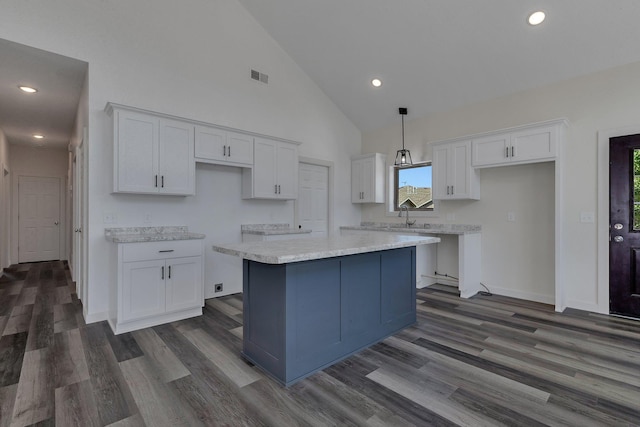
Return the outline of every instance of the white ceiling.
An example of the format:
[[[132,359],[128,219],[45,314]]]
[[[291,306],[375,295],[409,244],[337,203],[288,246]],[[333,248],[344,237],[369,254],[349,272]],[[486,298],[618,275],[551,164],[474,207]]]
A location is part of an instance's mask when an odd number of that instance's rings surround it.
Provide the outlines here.
[[[640,60],[640,0],[312,0],[239,0],[253,16],[354,124],[362,131],[369,131],[399,121],[397,107],[409,107],[409,119],[532,88]],[[541,26],[533,27],[526,22],[528,13],[541,9],[547,12],[547,19]],[[381,88],[373,89],[369,82],[375,76],[384,80]],[[269,70],[260,70],[277,79]]]
[[[625,64],[640,61],[640,0],[634,0],[320,0],[239,0],[294,60],[361,131],[368,131],[398,122],[398,107],[408,107],[410,119],[566,79]],[[0,39],[0,126],[11,143],[63,148],[69,143],[88,63]],[[527,14],[538,9],[546,10],[548,18],[541,26],[533,27],[526,23]],[[34,95],[26,95],[17,89],[18,84],[35,85],[40,91]],[[374,76],[383,79],[382,88],[374,89],[369,83]],[[45,140],[37,141],[31,136],[35,133],[45,134]],[[279,77],[265,69],[271,80]]]
[[[0,126],[10,143],[57,149],[63,149],[68,146],[73,130],[77,108],[87,68],[87,63],[23,45],[0,39]],[[34,94],[26,94],[18,89],[18,85],[25,85],[37,88],[38,92]],[[33,139],[33,134],[44,134],[44,140]]]

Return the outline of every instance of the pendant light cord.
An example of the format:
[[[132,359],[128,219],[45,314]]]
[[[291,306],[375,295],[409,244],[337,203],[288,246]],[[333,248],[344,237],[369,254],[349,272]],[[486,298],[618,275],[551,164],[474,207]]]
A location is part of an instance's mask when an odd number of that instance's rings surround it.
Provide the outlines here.
[[[401,116],[402,122],[402,143],[403,151],[405,150],[404,137],[404,115]]]

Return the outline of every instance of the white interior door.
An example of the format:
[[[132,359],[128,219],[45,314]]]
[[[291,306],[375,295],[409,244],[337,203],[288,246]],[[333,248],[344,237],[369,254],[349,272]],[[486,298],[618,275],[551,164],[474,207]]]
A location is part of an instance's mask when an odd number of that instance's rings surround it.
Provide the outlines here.
[[[10,230],[9,220],[10,216],[10,194],[9,171],[3,163],[0,168],[0,199],[2,202],[0,206],[0,271],[4,268],[9,266]]]
[[[329,167],[304,163],[299,163],[299,188],[297,206],[299,223],[303,228],[312,230],[312,236],[328,236],[329,192]]]
[[[80,300],[84,300],[84,292],[82,280],[83,251],[82,250],[82,229],[83,193],[82,189],[83,155],[83,146],[81,143],[75,150],[73,166],[73,214],[72,265],[72,275],[73,279],[76,283],[76,291]]]
[[[18,262],[30,262],[60,259],[60,179],[53,177],[30,177],[20,176],[18,182],[18,229],[19,237]]]

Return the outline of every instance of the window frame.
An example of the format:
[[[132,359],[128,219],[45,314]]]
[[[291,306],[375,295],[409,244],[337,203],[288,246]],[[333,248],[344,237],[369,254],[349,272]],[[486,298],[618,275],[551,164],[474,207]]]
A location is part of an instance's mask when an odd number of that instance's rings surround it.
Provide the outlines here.
[[[435,201],[433,198],[433,168],[432,161],[425,161],[423,162],[415,163],[410,166],[399,167],[394,165],[391,166],[392,172],[390,175],[390,195],[391,207],[390,212],[396,213],[400,211],[398,205],[399,181],[399,174],[401,169],[409,169],[428,166],[431,166],[432,180],[432,203],[430,208],[414,208],[408,207],[409,211],[419,213],[436,213],[436,206]]]

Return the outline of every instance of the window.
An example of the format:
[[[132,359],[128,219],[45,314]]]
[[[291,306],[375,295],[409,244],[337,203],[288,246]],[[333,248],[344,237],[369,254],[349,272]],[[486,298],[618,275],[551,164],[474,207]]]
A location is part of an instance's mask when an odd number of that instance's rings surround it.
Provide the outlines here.
[[[409,210],[416,211],[433,211],[434,205],[432,194],[432,167],[430,162],[426,162],[407,167],[394,167],[394,211],[400,210],[401,206],[406,206]]]

